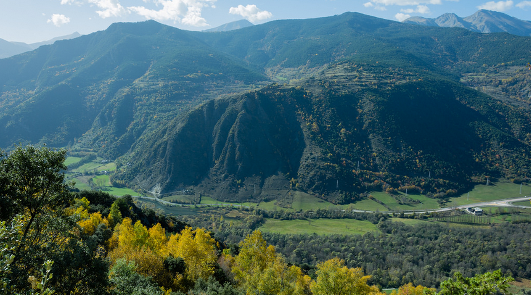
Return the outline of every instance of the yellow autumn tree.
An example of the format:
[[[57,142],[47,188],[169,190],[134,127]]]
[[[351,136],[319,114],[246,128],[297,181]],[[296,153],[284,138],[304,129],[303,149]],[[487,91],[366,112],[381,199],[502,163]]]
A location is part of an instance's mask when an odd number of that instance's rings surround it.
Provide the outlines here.
[[[344,261],[337,258],[335,258],[318,264],[316,273],[317,275],[317,279],[311,283],[311,290],[314,295],[342,295],[357,294],[361,295],[370,294],[382,294],[376,286],[370,286],[366,283],[371,276],[365,276],[360,268],[349,268],[344,265]]]
[[[240,243],[240,254],[234,258],[228,257],[229,260],[233,260],[233,266],[232,271],[235,277],[247,294],[257,294],[261,293],[268,294],[280,294],[284,295],[295,294],[306,294],[309,289],[310,278],[302,273],[301,269],[295,266],[288,267],[282,256],[276,253],[274,246],[268,246],[262,236],[261,232],[257,230]]]
[[[436,290],[437,289],[431,288],[429,288],[419,285],[415,287],[412,283],[409,283],[400,287],[399,288],[397,292],[397,290],[393,290],[391,294],[392,295],[420,295],[431,294],[435,294]]]
[[[97,227],[102,223],[108,225],[108,221],[104,218],[100,212],[88,213],[88,209],[90,208],[90,202],[84,197],[81,199],[75,199],[76,207],[72,214],[76,215],[79,219],[78,224],[82,229],[84,234],[90,235],[94,234]]]
[[[181,257],[184,261],[186,265],[186,274],[188,278],[193,281],[197,280],[199,278],[207,279],[214,274],[214,269],[217,259],[216,242],[205,230],[200,228],[193,230],[189,227],[186,227],[180,234],[176,234],[171,236],[168,242],[166,251],[167,255],[171,254],[175,257]]]
[[[78,222],[78,225],[82,228],[84,233],[88,235],[92,235],[95,231],[98,226],[103,223],[106,224],[105,220],[102,217],[101,213],[100,212],[97,212],[89,214],[88,218],[85,219]]]
[[[150,277],[160,285],[167,287],[175,287],[175,279],[164,267],[164,261],[165,257],[161,254],[165,252],[167,240],[164,229],[158,224],[148,230],[139,220],[133,226],[131,218],[124,218],[121,224],[117,224],[114,230],[113,236],[108,242],[110,252],[108,256],[113,264],[120,259],[124,259],[135,262],[136,267],[135,271],[142,275]]]

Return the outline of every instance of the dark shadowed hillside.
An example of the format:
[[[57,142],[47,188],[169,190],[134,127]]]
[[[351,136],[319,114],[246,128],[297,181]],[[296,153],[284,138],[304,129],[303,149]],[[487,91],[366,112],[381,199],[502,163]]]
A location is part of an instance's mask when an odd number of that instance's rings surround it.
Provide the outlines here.
[[[272,86],[253,93],[208,102],[181,118],[170,121],[139,143],[127,159],[132,167],[125,167],[117,179],[147,190],[156,185],[161,184],[165,193],[195,187],[202,193],[231,201],[253,200],[257,201],[282,198],[295,183],[299,189],[320,195],[336,202],[352,201],[363,197],[364,193],[371,189],[386,190],[392,193],[405,187],[437,197],[444,197],[466,187],[478,175],[509,178],[528,173],[529,165],[529,145],[529,139],[522,134],[529,134],[531,119],[527,113],[514,107],[506,106],[460,84],[432,76],[408,73],[400,69],[356,63],[342,63],[330,67],[296,87]],[[154,167],[147,171],[143,167]]]

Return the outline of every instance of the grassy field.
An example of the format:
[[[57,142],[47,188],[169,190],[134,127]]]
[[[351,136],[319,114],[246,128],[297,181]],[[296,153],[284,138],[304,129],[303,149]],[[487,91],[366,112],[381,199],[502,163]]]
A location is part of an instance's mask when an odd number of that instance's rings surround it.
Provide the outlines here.
[[[386,193],[382,192],[373,192],[370,194],[385,204],[393,211],[410,210],[418,210],[435,209],[439,208],[439,204],[433,199],[431,199],[423,195],[407,195],[406,197],[416,200],[420,201],[420,203],[416,204],[407,205],[399,204],[397,200],[390,195]]]
[[[128,188],[122,188],[110,187],[106,187],[104,191],[112,195],[119,196],[129,195],[133,196],[138,195],[138,193]]]
[[[102,171],[107,171],[112,172],[116,171],[117,167],[115,163],[108,163],[106,164],[101,166],[97,168],[96,169],[101,172]]]
[[[303,192],[293,191],[293,198],[292,209],[297,210],[306,210],[325,209],[329,208],[336,207],[336,205]]]
[[[424,195],[407,195],[412,199],[417,200],[421,202],[420,204],[415,204],[415,209],[418,210],[432,209],[436,209],[440,207],[439,203],[434,199],[428,197]]]
[[[65,165],[68,166],[75,163],[79,162],[82,158],[80,157],[67,157],[64,162]]]
[[[86,183],[79,179],[75,178],[74,178],[71,180],[75,182],[75,186],[74,187],[79,189],[82,190],[91,190],[90,186]]]
[[[521,201],[519,202],[515,202],[511,204],[519,206],[524,206],[531,207],[531,202],[529,201]]]
[[[451,198],[448,204],[450,206],[454,206],[463,205],[487,201],[504,199],[517,198],[522,197],[526,195],[531,195],[531,187],[527,185],[522,185],[522,194],[520,194],[520,185],[512,183],[503,183],[502,182],[498,183],[490,184],[489,186],[485,185],[479,185],[475,186],[473,190],[460,196],[456,198]]]
[[[94,183],[98,184],[101,183],[103,187],[104,186],[107,187],[111,186],[110,179],[108,175],[100,175],[92,178]]]
[[[372,211],[387,211],[388,209],[382,205],[373,200],[367,199],[365,200],[359,201],[353,204],[353,209]]]
[[[343,208],[347,207],[346,205],[340,206],[335,205],[331,203],[306,193],[297,191],[292,191],[291,194],[293,194],[293,201],[290,208],[285,208],[278,205],[276,200],[265,202],[255,203],[251,202],[235,203],[218,201],[210,197],[201,197],[201,205],[214,205],[239,206],[254,207],[258,209],[269,210],[283,210],[287,211],[310,210],[322,209],[335,208]],[[173,198],[173,196],[168,198],[169,202],[169,198]]]
[[[431,221],[423,220],[419,219],[415,219],[397,218],[392,218],[390,219],[394,222],[401,222],[407,225],[413,226],[412,225],[422,224],[428,222],[433,222]]]
[[[516,198],[525,196],[526,194],[531,196],[531,186],[522,185],[522,194],[520,194],[520,184],[500,182],[488,185],[478,185],[471,191],[458,197],[450,199],[446,206],[456,206],[476,203],[494,200]],[[409,210],[419,210],[436,209],[440,207],[436,200],[423,195],[408,195],[407,197],[420,201],[422,203],[409,205],[401,205],[391,196],[383,192],[371,192],[371,195],[386,205],[389,209],[394,211]],[[355,209],[371,211],[388,211],[385,207],[375,201],[369,200],[363,200],[352,205]],[[528,201],[515,203],[516,205],[531,206]]]
[[[264,232],[287,234],[311,234],[315,233],[320,235],[335,234],[363,234],[367,232],[375,232],[379,231],[375,225],[368,221],[362,221],[351,219],[318,219],[309,221],[307,220],[284,220],[268,219],[260,229]]]
[[[246,202],[242,203],[238,203],[224,202],[216,200],[210,197],[201,196],[201,205],[208,205],[227,206],[244,206],[248,207],[253,206],[257,206],[257,203]]]

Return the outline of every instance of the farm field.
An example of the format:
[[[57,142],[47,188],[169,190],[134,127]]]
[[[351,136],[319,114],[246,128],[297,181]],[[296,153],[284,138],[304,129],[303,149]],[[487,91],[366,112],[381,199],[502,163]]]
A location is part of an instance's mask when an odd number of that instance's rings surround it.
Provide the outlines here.
[[[293,195],[293,201],[290,205],[290,208],[286,208],[276,204],[278,202],[274,200],[272,201],[256,203],[250,202],[238,203],[222,202],[214,199],[210,197],[201,197],[201,205],[215,205],[238,206],[254,207],[258,209],[269,210],[284,210],[289,211],[308,210],[325,209],[337,207],[338,208],[342,208],[346,207],[345,205],[341,206],[338,206],[326,201],[306,193],[297,191],[292,191]]]
[[[326,209],[336,207],[336,205],[306,193],[298,191],[294,191],[293,201],[291,207],[295,210],[305,210]]]
[[[521,201],[519,202],[515,202],[511,204],[519,206],[524,206],[531,207],[531,202],[529,201]]]
[[[447,206],[455,206],[464,205],[481,202],[488,201],[496,200],[522,197],[526,195],[531,195],[531,187],[527,185],[522,185],[522,194],[520,194],[520,185],[518,184],[502,182],[492,183],[489,185],[476,185],[473,190],[460,196],[461,197],[451,198],[447,204]]]
[[[309,220],[284,220],[268,219],[259,229],[264,232],[284,234],[311,234],[315,233],[320,235],[335,234],[363,234],[369,232],[375,232],[379,231],[375,225],[368,221],[362,221],[351,219],[318,219],[307,221]]]
[[[67,167],[68,166],[75,163],[79,162],[82,158],[80,157],[67,157],[64,163]]]
[[[66,171],[67,181],[75,181],[75,188],[82,190],[92,190],[92,186],[88,183],[92,182],[106,192],[112,195],[118,196],[129,195],[138,195],[138,193],[128,188],[119,188],[111,186],[110,178],[110,174],[97,175],[91,174],[94,173],[99,174],[104,171],[112,174],[116,169],[116,164],[112,162],[108,163],[101,163],[102,159],[98,158],[77,168]],[[78,157],[67,157],[65,161],[66,166],[79,162],[82,158]],[[89,174],[82,175],[83,172],[90,172]]]
[[[373,200],[367,199],[356,202],[356,203],[353,204],[353,208],[358,210],[377,211],[387,211],[388,209],[382,205]]]

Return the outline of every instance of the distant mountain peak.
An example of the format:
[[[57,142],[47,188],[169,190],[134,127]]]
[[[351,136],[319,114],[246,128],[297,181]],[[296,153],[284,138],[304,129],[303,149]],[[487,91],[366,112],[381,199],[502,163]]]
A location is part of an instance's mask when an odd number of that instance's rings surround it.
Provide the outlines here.
[[[77,32],[71,33],[73,34],[58,37],[45,41],[28,44],[23,42],[11,42],[1,39],[0,40],[0,58],[7,58],[19,54],[33,50],[43,45],[47,45],[52,44],[56,41],[61,40],[66,40],[76,38],[82,35]]]
[[[467,29],[471,31],[486,33],[505,32],[516,35],[523,36],[531,36],[531,22],[521,20],[500,12],[485,10],[479,10],[473,14],[464,18],[462,18],[453,13],[446,13],[434,19],[419,17],[410,17],[402,22],[427,26],[452,27],[458,27]]]
[[[243,28],[253,26],[255,25],[253,24],[247,20],[243,19],[241,20],[240,20],[228,23],[211,29],[204,30],[204,32],[216,32],[229,31]]]

